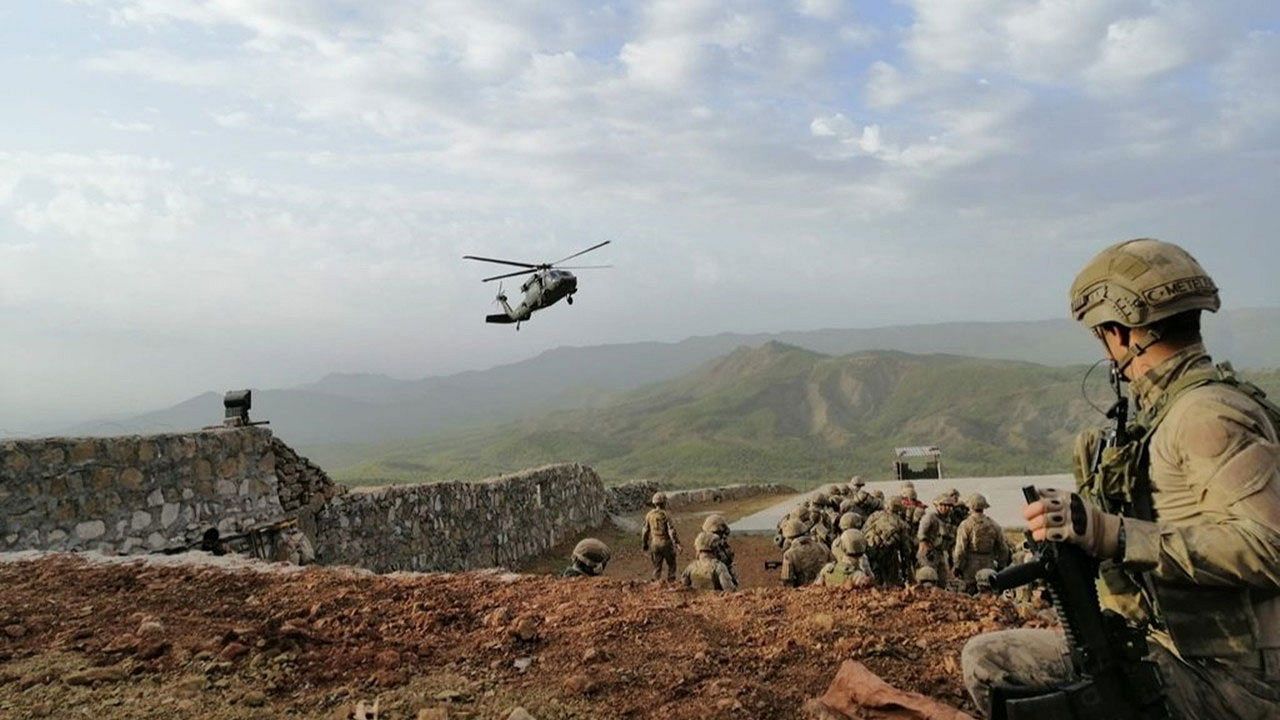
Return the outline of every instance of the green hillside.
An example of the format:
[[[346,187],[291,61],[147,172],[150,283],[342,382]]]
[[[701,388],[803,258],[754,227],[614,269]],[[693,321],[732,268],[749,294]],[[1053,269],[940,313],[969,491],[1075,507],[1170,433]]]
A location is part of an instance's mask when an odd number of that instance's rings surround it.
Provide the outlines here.
[[[346,482],[416,481],[483,476],[549,462],[581,461],[592,465],[609,479],[650,477],[680,485],[781,480],[804,484],[859,473],[874,478],[886,476],[893,446],[937,443],[944,450],[944,468],[951,475],[995,475],[1067,471],[1071,441],[1078,430],[1102,420],[1080,395],[1084,366],[1057,368],[1022,362],[894,352],[871,352],[833,357],[773,341],[753,349],[742,348],[681,378],[630,393],[606,407],[555,412],[536,419],[388,446],[374,460],[337,473]],[[1108,397],[1102,373],[1096,373],[1089,394],[1100,405]],[[1272,391],[1280,391],[1280,371],[1251,374]]]

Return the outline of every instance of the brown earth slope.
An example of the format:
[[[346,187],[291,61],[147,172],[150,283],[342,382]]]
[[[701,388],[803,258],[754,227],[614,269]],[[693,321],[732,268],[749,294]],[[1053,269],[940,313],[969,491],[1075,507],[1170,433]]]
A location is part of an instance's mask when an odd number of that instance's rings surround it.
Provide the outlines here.
[[[795,718],[804,701],[823,692],[842,659],[858,659],[892,683],[965,708],[958,666],[960,647],[974,633],[1018,624],[1012,607],[994,598],[975,599],[936,591],[895,590],[847,592],[761,588],[728,595],[696,594],[641,582],[484,573],[381,576],[338,569],[274,570],[95,562],[72,556],[53,556],[0,564],[0,717],[191,718],[346,717],[357,700],[379,700],[385,718],[480,718],[505,718],[511,707],[522,705],[539,718]]]

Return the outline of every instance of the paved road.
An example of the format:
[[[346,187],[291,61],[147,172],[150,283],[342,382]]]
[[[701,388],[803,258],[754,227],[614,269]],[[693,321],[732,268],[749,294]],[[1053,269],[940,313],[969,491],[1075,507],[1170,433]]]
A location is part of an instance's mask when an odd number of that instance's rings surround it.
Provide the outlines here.
[[[992,507],[988,512],[1003,527],[1019,527],[1024,525],[1020,510],[1025,503],[1021,491],[1022,486],[1029,484],[1045,487],[1074,488],[1074,478],[1068,474],[1054,475],[971,478],[953,478],[941,480],[914,480],[919,498],[926,503],[931,502],[934,496],[953,487],[959,490],[963,498],[976,491],[984,494]],[[805,498],[818,491],[785,497],[775,505],[734,522],[730,527],[734,533],[774,532],[778,521],[783,515]],[[897,481],[868,482],[867,488],[884,490],[886,497],[897,495],[902,484]]]

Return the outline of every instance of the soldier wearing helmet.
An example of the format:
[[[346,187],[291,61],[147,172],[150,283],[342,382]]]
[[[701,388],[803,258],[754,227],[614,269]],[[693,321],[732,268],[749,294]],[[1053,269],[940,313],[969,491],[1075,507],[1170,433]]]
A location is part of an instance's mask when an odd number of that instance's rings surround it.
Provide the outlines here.
[[[933,568],[941,583],[949,576],[947,567],[955,537],[955,528],[950,524],[948,519],[955,502],[948,493],[942,493],[934,498],[933,507],[926,510],[919,523],[916,535],[917,547],[916,562],[918,567],[929,566]]]
[[[712,534],[717,538],[716,551],[716,558],[725,565],[736,582],[737,578],[734,568],[735,555],[728,541],[730,530],[727,520],[721,513],[711,513],[704,521],[702,528],[703,532]]]
[[[651,503],[654,507],[646,514],[642,536],[642,549],[649,554],[653,569],[652,578],[656,581],[661,579],[664,566],[666,567],[666,578],[668,582],[674,581],[676,572],[676,557],[683,550],[673,521],[666,510],[667,498],[664,492],[656,492],[652,498]]]
[[[975,573],[975,580],[976,592],[979,594],[989,594],[994,592],[992,582],[996,575],[996,570],[992,568],[985,568]]]
[[[984,514],[989,504],[982,494],[973,494],[966,503],[972,512],[958,527],[953,555],[953,566],[964,590],[972,594],[977,591],[976,574],[986,569],[1001,568],[1009,564],[1011,551],[1004,537],[1002,529],[996,521]]]
[[[1198,262],[1179,246],[1151,239],[1126,241],[1103,250],[1081,270],[1070,289],[1070,314],[1091,331],[1136,410],[1135,425],[1118,446],[1099,453],[1100,432],[1084,432],[1076,442],[1077,491],[1040,489],[1041,499],[1023,509],[1034,538],[1074,544],[1103,563],[1102,603],[1147,629],[1147,658],[1158,666],[1172,718],[1280,718],[1280,422],[1280,408],[1225,364],[1215,366],[1200,336],[1201,313],[1220,309],[1218,288]],[[992,684],[1041,686],[1066,681],[1063,635],[1024,628],[971,638],[962,655],[966,686],[983,712],[990,709]]]
[[[866,519],[861,529],[867,546],[867,552],[875,579],[882,584],[905,584],[911,572],[911,558],[912,538],[908,522],[891,510],[878,510]]]
[[[611,557],[611,551],[606,544],[595,538],[585,538],[575,545],[572,553],[570,564],[562,573],[562,577],[577,577],[586,576],[593,577],[602,574]]]
[[[820,571],[815,584],[836,588],[862,588],[874,584],[874,577],[870,563],[866,555],[866,541],[861,531],[854,529],[845,529],[832,548],[836,556],[835,560],[826,564]]]
[[[925,565],[918,568],[914,576],[915,581],[919,586],[935,588],[940,586],[940,577],[933,566]]]
[[[789,521],[783,528],[783,533],[786,538],[787,545],[783,555],[780,575],[783,586],[797,587],[812,583],[823,566],[832,558],[826,546],[820,543],[807,533],[804,527],[795,521]]]
[[[732,591],[737,589],[738,584],[726,565],[718,559],[719,547],[722,543],[721,538],[713,532],[704,531],[695,538],[694,547],[697,557],[684,570],[681,575],[681,583],[686,587],[698,590]]]

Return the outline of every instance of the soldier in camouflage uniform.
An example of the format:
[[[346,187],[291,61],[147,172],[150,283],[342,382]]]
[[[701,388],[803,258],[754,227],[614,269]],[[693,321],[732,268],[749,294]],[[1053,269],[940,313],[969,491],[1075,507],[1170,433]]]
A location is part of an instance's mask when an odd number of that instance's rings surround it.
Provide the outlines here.
[[[682,550],[676,528],[665,508],[667,500],[665,493],[657,492],[650,501],[654,508],[646,515],[642,535],[642,549],[649,554],[653,568],[652,577],[656,581],[661,579],[664,565],[666,569],[667,581],[674,581],[676,572],[676,557]]]
[[[1094,468],[1097,434],[1085,433],[1077,443],[1079,493],[1046,490],[1023,511],[1035,538],[1074,543],[1103,562],[1102,604],[1148,626],[1148,657],[1159,666],[1173,718],[1255,719],[1280,717],[1280,436],[1280,409],[1225,365],[1215,367],[1202,342],[1199,327],[1201,311],[1219,309],[1218,288],[1194,258],[1175,245],[1144,238],[1110,247],[1095,257],[1077,277],[1071,289],[1072,313],[1104,343],[1106,355],[1127,381],[1138,412],[1129,444],[1107,448]],[[1063,636],[1050,631],[1013,630],[974,637],[961,655],[966,684],[980,709],[989,710],[992,686],[1045,687],[1070,678]]]
[[[784,586],[797,587],[812,583],[823,566],[831,560],[831,555],[826,546],[818,542],[810,535],[805,533],[803,526],[795,521],[790,521],[784,527],[783,531],[788,543],[783,555],[780,576]]]
[[[874,584],[874,575],[869,561],[866,556],[866,543],[861,531],[854,529],[846,529],[832,548],[837,558],[823,567],[819,574],[815,584],[828,587],[845,589],[867,587]]]
[[[900,515],[904,510],[900,504],[895,504],[891,509],[875,511],[863,524],[863,534],[867,544],[867,552],[877,581],[883,584],[905,584],[911,573],[910,557],[912,545],[912,540],[908,524]]]
[[[718,559],[717,554],[721,539],[714,533],[704,531],[695,538],[694,547],[698,557],[688,565],[681,574],[681,583],[686,587],[698,590],[732,591],[738,588],[737,582],[725,564]]]
[[[948,494],[944,493],[934,498],[934,507],[926,511],[919,524],[916,535],[917,545],[916,562],[919,567],[928,566],[934,568],[941,584],[945,585],[948,577],[948,564],[955,537],[954,530],[947,520],[953,507],[953,502]]]
[[[729,542],[730,529],[725,517],[718,513],[712,513],[705,519],[702,527],[703,531],[714,535],[717,542],[715,543],[716,557],[726,566],[737,583],[737,576],[734,567],[735,554]]]
[[[999,524],[984,514],[990,503],[980,494],[973,494],[967,504],[972,513],[958,526],[953,557],[953,566],[965,592],[976,593],[976,574],[985,569],[1002,568],[1010,563],[1010,550]]]
[[[572,553],[570,565],[562,573],[562,577],[593,577],[602,574],[611,557],[611,552],[606,544],[595,538],[585,538],[576,545]]]

